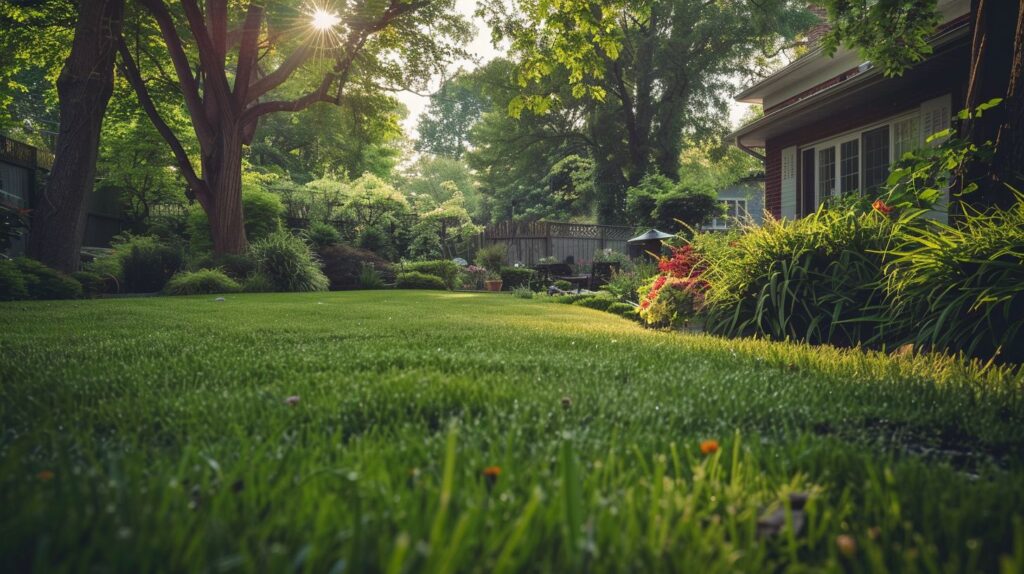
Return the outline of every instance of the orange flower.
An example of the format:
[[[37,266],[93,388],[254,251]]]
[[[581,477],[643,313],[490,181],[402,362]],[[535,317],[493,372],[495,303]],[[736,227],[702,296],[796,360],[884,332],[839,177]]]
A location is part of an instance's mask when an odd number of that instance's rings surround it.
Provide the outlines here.
[[[893,209],[882,200],[878,199],[872,203],[872,208],[884,215],[888,215]]]
[[[500,466],[488,466],[483,471],[484,476],[487,477],[496,479],[500,474],[502,470]]]
[[[43,470],[39,472],[36,475],[39,480],[44,482],[52,480],[55,476],[55,473],[51,470]]]
[[[708,455],[713,454],[718,451],[719,447],[717,440],[711,439],[701,441],[700,446],[700,452],[704,455]]]
[[[841,534],[835,538],[835,542],[840,553],[844,556],[848,558],[854,557],[857,551],[857,542],[852,536],[845,534]]]

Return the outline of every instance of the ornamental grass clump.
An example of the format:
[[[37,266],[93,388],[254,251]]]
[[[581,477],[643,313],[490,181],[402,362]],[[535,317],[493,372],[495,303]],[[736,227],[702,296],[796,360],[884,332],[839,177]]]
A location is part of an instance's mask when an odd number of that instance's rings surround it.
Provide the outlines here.
[[[329,284],[328,280],[321,270],[317,258],[311,251],[307,243],[287,232],[278,231],[250,245],[250,254],[256,262],[256,274],[262,277],[273,291],[287,292],[326,291]]]
[[[233,293],[241,290],[241,286],[222,271],[217,269],[202,269],[196,271],[179,273],[172,277],[165,287],[165,292],[170,295],[200,295],[226,293]]]

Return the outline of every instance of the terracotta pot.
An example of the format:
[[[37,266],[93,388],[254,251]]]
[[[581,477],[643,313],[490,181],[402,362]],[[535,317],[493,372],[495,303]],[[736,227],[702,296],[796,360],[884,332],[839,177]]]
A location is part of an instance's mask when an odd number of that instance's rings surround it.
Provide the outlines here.
[[[502,280],[485,280],[484,284],[487,291],[497,292],[501,291],[502,286],[503,282]]]

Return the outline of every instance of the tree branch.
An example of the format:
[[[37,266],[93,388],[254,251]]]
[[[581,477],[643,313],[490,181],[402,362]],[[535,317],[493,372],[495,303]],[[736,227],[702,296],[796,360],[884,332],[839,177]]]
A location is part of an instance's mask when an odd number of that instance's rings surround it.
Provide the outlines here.
[[[239,106],[243,106],[247,102],[247,98],[253,73],[257,63],[259,33],[264,11],[263,7],[255,2],[251,2],[243,25],[241,42],[238,52],[238,68],[235,81],[234,90],[235,99]]]
[[[138,67],[126,45],[123,36],[119,34],[117,39],[118,45],[118,51],[121,56],[120,67],[122,72],[132,85],[144,110],[157,130],[166,141],[171,149],[186,181],[202,203],[208,202],[210,198],[208,189],[205,183],[197,174],[183,146],[170,127],[160,115],[153,102],[139,71]]]
[[[196,0],[181,0],[193,36],[197,44],[202,70],[205,76],[205,89],[208,94],[212,94],[219,110],[227,116],[229,120],[234,120],[236,113],[236,109],[230,97],[231,92],[227,81],[222,58],[218,58],[218,51],[211,38],[203,17]],[[163,0],[148,0],[155,1],[163,2]]]

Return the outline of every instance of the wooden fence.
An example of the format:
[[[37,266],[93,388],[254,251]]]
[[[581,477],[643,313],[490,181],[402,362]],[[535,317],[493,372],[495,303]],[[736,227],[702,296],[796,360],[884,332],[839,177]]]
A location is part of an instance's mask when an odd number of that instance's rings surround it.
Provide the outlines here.
[[[535,222],[515,222],[507,221],[486,227],[481,236],[481,246],[501,243],[508,246],[507,259],[509,263],[522,263],[529,266],[537,265],[540,259],[547,257],[555,257],[561,263],[571,256],[576,263],[588,263],[592,261],[596,252],[600,250],[609,249],[623,253],[627,253],[626,241],[634,235],[634,227],[567,223],[541,221]]]

